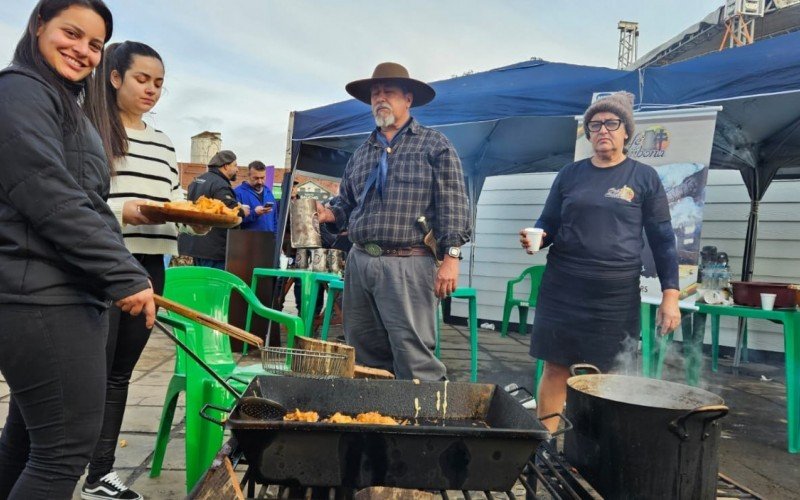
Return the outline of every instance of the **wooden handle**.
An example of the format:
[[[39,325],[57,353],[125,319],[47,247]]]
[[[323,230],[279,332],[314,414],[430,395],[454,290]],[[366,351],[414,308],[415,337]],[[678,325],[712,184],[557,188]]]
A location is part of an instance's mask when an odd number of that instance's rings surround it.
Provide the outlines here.
[[[354,365],[354,378],[384,379],[395,379],[395,375],[386,370],[358,365]]]
[[[259,337],[239,328],[220,321],[214,318],[189,308],[183,305],[158,295],[154,293],[154,301],[157,306],[162,307],[178,314],[198,323],[202,324],[236,339],[257,347],[263,347],[264,341]]]

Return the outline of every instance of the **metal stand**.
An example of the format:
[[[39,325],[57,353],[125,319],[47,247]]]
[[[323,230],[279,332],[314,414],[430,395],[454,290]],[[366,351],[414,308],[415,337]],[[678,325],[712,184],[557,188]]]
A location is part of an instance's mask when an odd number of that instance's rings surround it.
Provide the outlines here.
[[[618,69],[626,69],[632,66],[637,59],[638,47],[638,22],[619,21],[618,26],[620,32],[618,62]]]

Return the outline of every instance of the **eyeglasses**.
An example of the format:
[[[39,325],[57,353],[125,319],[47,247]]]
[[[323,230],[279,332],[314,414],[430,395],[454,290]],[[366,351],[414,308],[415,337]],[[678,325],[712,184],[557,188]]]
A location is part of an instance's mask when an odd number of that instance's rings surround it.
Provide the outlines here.
[[[602,121],[589,121],[586,125],[590,132],[599,132],[604,125],[608,131],[615,131],[619,129],[623,122],[622,120],[618,119],[609,119]]]

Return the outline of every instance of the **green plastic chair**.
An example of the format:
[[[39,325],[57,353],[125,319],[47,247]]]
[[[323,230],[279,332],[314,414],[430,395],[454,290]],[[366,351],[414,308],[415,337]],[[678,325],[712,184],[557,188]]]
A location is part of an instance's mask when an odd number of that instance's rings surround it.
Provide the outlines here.
[[[305,269],[286,269],[264,268],[257,268],[253,270],[251,285],[251,289],[255,291],[257,289],[258,283],[262,278],[292,278],[296,279],[295,286],[301,286],[301,302],[300,306],[301,314],[306,330],[303,336],[312,336],[314,314],[319,283],[331,280],[338,280],[340,276],[329,273],[321,273],[315,272]],[[250,314],[248,311],[248,322]]]
[[[478,328],[477,305],[477,291],[473,288],[463,287],[457,289],[451,294],[451,298],[462,299],[467,299],[469,303],[469,316],[471,363],[471,382],[477,382],[478,366]],[[436,312],[437,316],[436,321],[436,341],[434,354],[438,359],[440,356],[440,343],[441,303]]]
[[[229,408],[233,403],[232,396],[202,368],[190,359],[180,348],[176,348],[176,371],[169,385],[162,414],[150,476],[157,477],[160,473],[178,396],[181,390],[186,390],[186,480],[187,492],[191,490],[211,463],[223,442],[223,429],[217,425],[202,419],[199,413],[205,403]],[[227,323],[231,293],[236,290],[249,305],[251,310],[260,316],[287,326],[287,345],[293,345],[294,336],[304,332],[302,319],[265,307],[245,283],[233,274],[213,268],[188,266],[167,269],[164,297]],[[231,350],[229,337],[169,311],[169,316],[184,326],[177,331],[185,330],[185,342],[192,351],[222,377],[230,379],[242,390],[256,375],[265,373],[259,364],[241,367],[236,366]]]
[[[343,293],[344,287],[344,283],[341,279],[337,281],[330,281],[327,283],[328,287],[328,291],[322,326],[320,330],[320,340],[327,341],[328,333],[333,312],[335,299],[337,293]]]
[[[168,385],[159,425],[150,473],[150,477],[158,477],[161,472],[168,442],[180,393],[187,391],[186,378],[186,361],[188,357],[182,349],[178,348],[175,363],[174,373]],[[172,328],[175,335],[186,345],[187,332],[194,331],[194,327],[191,321],[175,314],[173,318],[160,312],[157,319],[163,324]],[[246,388],[246,379],[239,378],[243,373],[234,373],[229,381],[232,387],[242,391]],[[241,367],[241,372],[252,371],[254,367]]]
[[[519,307],[519,327],[518,332],[521,334],[527,334],[527,316],[529,308],[535,308],[538,300],[538,295],[542,277],[545,268],[544,264],[527,268],[516,278],[507,282],[506,294],[505,299],[501,332],[502,337],[507,336],[510,316],[514,307]],[[514,287],[526,279],[530,279],[530,290],[526,297],[519,299],[515,298]]]
[[[175,411],[180,393],[186,391],[186,355],[179,348],[175,360],[174,373],[169,382],[158,430],[150,475],[150,477],[156,477],[160,475],[164,457],[169,438]],[[187,320],[182,320],[177,317],[171,317],[159,314],[157,319],[166,326],[172,326],[174,335],[186,344],[186,335],[191,326]]]

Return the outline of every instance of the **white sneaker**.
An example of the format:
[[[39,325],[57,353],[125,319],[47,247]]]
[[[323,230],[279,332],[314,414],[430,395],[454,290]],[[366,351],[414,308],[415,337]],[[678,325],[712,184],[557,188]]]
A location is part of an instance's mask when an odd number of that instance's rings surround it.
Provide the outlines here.
[[[95,483],[84,483],[81,489],[81,498],[84,500],[106,500],[110,499],[125,500],[143,500],[142,496],[127,487],[120,479],[114,470],[104,476]]]

